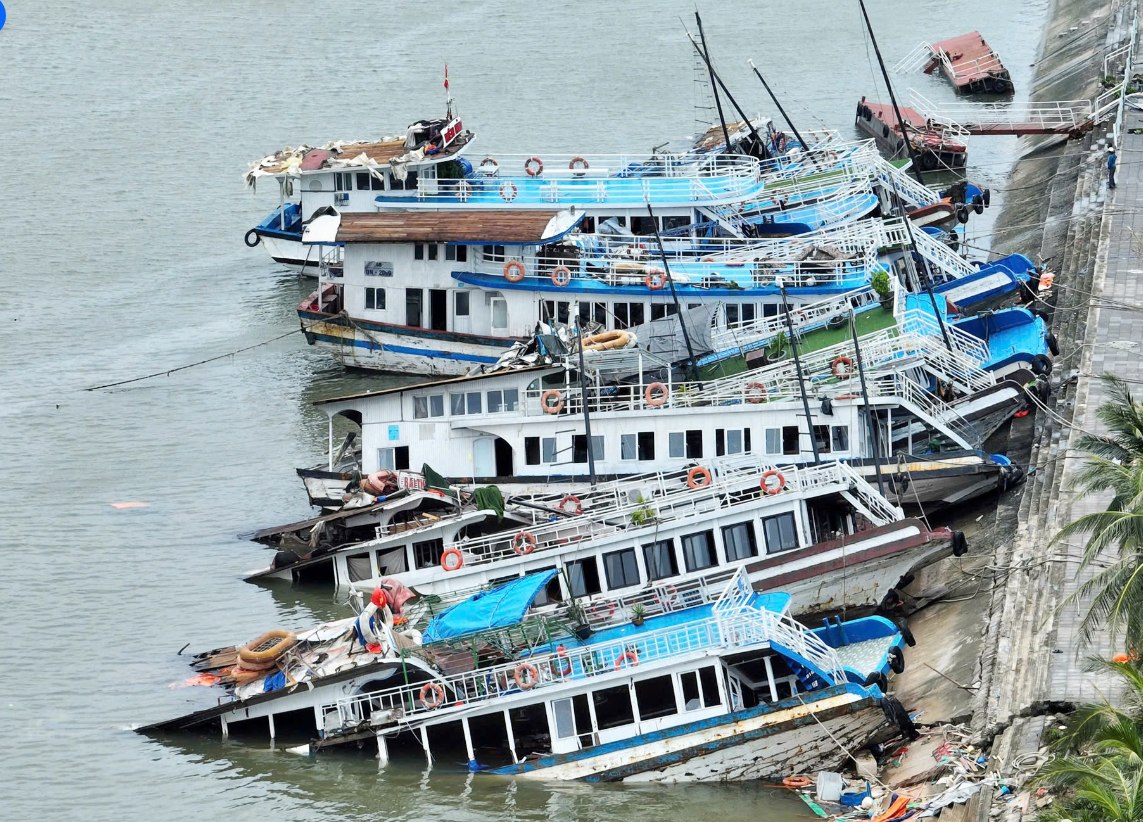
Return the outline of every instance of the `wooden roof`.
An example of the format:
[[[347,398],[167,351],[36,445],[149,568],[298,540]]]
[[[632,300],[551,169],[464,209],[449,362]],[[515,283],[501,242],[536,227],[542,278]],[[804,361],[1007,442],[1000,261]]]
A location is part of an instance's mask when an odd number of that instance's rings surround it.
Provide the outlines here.
[[[454,212],[408,212],[344,213],[340,215],[340,224],[336,236],[337,242],[354,243],[387,243],[432,242],[528,244],[540,242],[547,239],[549,225],[560,212],[555,210],[474,210]]]
[[[343,167],[344,162],[358,157],[363,153],[371,160],[380,165],[387,165],[391,160],[410,151],[405,146],[405,137],[391,140],[376,142],[359,142],[331,143],[319,148],[336,154],[334,163],[339,163],[338,167]],[[437,153],[426,156],[422,162],[437,162],[455,155],[468,144],[471,135],[467,132],[462,132],[454,141]],[[277,174],[285,171],[293,154],[283,157],[276,162],[259,167],[266,173]],[[312,151],[318,149],[309,149],[306,153]]]

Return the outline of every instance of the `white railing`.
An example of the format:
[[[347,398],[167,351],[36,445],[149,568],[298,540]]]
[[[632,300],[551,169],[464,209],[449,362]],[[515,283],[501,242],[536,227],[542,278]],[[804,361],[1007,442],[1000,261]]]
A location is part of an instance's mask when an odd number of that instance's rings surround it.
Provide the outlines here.
[[[927,43],[920,43],[909,52],[891,69],[897,73],[913,73],[935,63],[932,47]]]
[[[915,207],[923,207],[932,205],[940,201],[939,194],[920,183],[907,173],[906,167],[898,167],[887,160],[882,159],[879,165],[878,178],[891,190],[895,190],[906,203]]]
[[[996,129],[1036,128],[1048,131],[1067,131],[1081,128],[1091,119],[1093,112],[1093,101],[1080,100],[1013,103],[993,103],[983,104],[963,102],[935,104],[914,89],[909,89],[910,104],[927,119],[936,123],[959,127],[968,131]]]
[[[727,586],[735,588],[731,597],[738,607],[720,611],[715,619],[705,618],[628,637],[582,646],[562,647],[552,651],[522,656],[519,660],[438,678],[445,693],[443,704],[430,707],[421,697],[421,684],[361,694],[321,705],[319,710],[326,732],[355,728],[368,721],[374,727],[410,723],[422,716],[470,709],[472,705],[523,692],[514,678],[519,665],[530,665],[536,671],[535,690],[556,688],[589,679],[624,679],[630,675],[631,656],[640,665],[672,660],[683,656],[731,648],[764,647],[771,641],[805,660],[827,677],[826,686],[845,682],[845,673],[835,650],[787,615],[747,607],[740,599],[741,577],[737,575]]]

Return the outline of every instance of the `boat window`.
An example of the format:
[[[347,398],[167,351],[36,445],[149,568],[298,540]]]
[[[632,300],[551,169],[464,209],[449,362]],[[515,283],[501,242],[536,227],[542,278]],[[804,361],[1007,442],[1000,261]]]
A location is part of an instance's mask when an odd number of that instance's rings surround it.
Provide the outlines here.
[[[406,171],[406,177],[403,181],[397,178],[395,174],[390,176],[390,190],[414,190],[417,188],[418,176],[417,172],[410,169]]]
[[[639,713],[639,718],[643,721],[672,715],[678,713],[678,709],[673,686],[672,677],[668,675],[637,681],[634,684],[635,695]]]
[[[356,186],[358,190],[384,190],[384,180],[383,176],[375,176],[369,172],[358,172],[356,175]]]
[[[518,407],[518,389],[514,388],[510,389],[487,391],[487,407],[488,413],[499,413],[503,412],[516,411]]]
[[[769,428],[765,430],[765,437],[766,441],[765,448],[765,453],[769,455],[774,455],[782,453],[782,433],[781,429],[775,428]]]
[[[357,582],[370,579],[372,575],[369,553],[348,556],[347,560],[348,574],[350,582]]]
[[[644,303],[615,303],[613,307],[613,312],[615,320],[615,329],[624,329],[641,324],[645,322],[645,318]]]
[[[765,540],[767,553],[773,553],[798,547],[794,513],[785,513],[761,519]]]
[[[576,728],[571,698],[555,700],[551,703],[554,720],[555,738],[560,739],[567,739],[576,735]]]
[[[694,534],[684,535],[681,539],[685,568],[690,572],[701,570],[717,565],[717,558],[715,554],[713,531],[705,531]]]
[[[762,314],[764,318],[769,318],[778,316],[778,305],[771,303],[762,303]]]
[[[544,300],[542,303],[542,311],[541,322],[552,323],[568,324],[570,315],[569,312],[570,303],[566,301],[558,301]]]
[[[429,244],[427,247],[428,256],[428,260],[433,261],[438,260],[439,256],[439,246],[436,244]]]
[[[583,597],[598,594],[602,592],[596,557],[587,557],[588,558],[565,563],[565,569],[572,597]]]
[[[404,546],[395,547],[376,551],[377,566],[379,575],[383,577],[406,572],[408,568]]]
[[[482,410],[482,393],[478,392],[456,393],[450,393],[450,411],[452,415],[457,416],[481,414]]]
[[[814,436],[819,453],[831,453],[830,425],[813,425]]]
[[[648,216],[632,216],[630,219],[630,229],[634,234],[643,236],[653,234],[656,228],[654,219]]]
[[[603,554],[603,559],[608,588],[612,590],[636,585],[640,582],[635,550],[631,548]]]
[[[470,315],[470,294],[466,291],[456,291],[454,297],[454,313],[456,317],[466,317]]]
[[[594,703],[598,729],[604,730],[628,724],[633,724],[634,720],[630,691],[627,685],[622,685],[593,692],[592,697]]]
[[[353,177],[352,173],[347,172],[345,173],[334,173],[334,191],[353,191]]]
[[[646,569],[650,580],[658,580],[678,574],[677,563],[674,548],[673,540],[668,539],[642,545]]]
[[[688,430],[684,432],[669,432],[669,457],[673,459],[685,458],[693,459],[702,457],[702,430]]]
[[[412,544],[415,569],[420,569],[439,566],[443,550],[443,538],[438,538],[414,543]]]
[[[543,589],[538,593],[533,601],[532,605],[536,606],[540,606],[563,601],[563,597],[559,582],[560,582],[558,575],[552,578]],[[532,568],[528,570],[529,574],[556,570],[556,565],[540,568]]]
[[[320,192],[323,190],[321,178],[315,178],[310,181],[309,186],[309,190],[312,192]]]
[[[395,470],[395,448],[380,448],[378,451],[378,464],[379,470]]]
[[[605,303],[591,303],[581,302],[579,305],[579,317],[583,323],[593,322],[601,326],[606,326],[607,322],[607,312]]]
[[[667,232],[684,228],[690,225],[691,221],[689,217],[685,215],[666,215],[661,218],[662,227],[662,231]]]
[[[503,299],[494,299],[491,301],[492,311],[492,317],[491,324],[494,329],[507,329],[508,325],[508,312],[507,301]]]
[[[711,666],[700,669],[699,674],[699,679],[702,691],[703,703],[704,707],[713,707],[721,704],[721,698],[719,692],[716,668]]]
[[[697,710],[703,707],[697,672],[691,672],[680,673],[680,680],[684,711],[690,711]]]
[[[800,454],[801,450],[800,443],[800,435],[799,426],[784,426],[782,429],[782,453],[785,455],[795,455]]]
[[[834,451],[848,451],[850,447],[849,444],[849,426],[832,426],[832,446]]]
[[[367,287],[365,290],[365,308],[373,310],[384,310],[386,307],[385,289],[379,288]]]
[[[752,303],[748,303],[740,305],[741,319],[741,325],[748,325],[756,320],[756,306]]]
[[[550,464],[556,462],[556,438],[525,437],[525,457],[527,465]]]
[[[509,717],[516,755],[521,761],[534,754],[551,752],[551,745],[549,727],[545,705],[541,702],[510,709]]]
[[[463,245],[445,245],[445,257],[446,261],[467,262],[467,246]]]
[[[414,419],[422,419],[432,417],[444,417],[444,394],[433,395],[414,397]]]
[[[720,456],[747,453],[751,452],[750,429],[716,429],[716,455]]]
[[[672,303],[670,304],[651,304],[650,317],[651,321],[661,320],[668,316],[675,316],[678,312],[678,307]]]
[[[584,463],[588,462],[587,448],[587,436],[575,434],[572,438],[573,463]],[[604,458],[604,437],[601,435],[593,435],[591,439],[592,443],[592,455],[595,460],[602,461]]]
[[[739,305],[729,303],[725,305],[726,325],[727,329],[737,328],[739,325]]]
[[[557,455],[556,438],[551,437],[549,438],[542,438],[541,442],[542,462],[546,464],[553,464],[557,462]]]
[[[757,545],[753,521],[749,521],[728,526],[722,529],[723,540],[727,561],[735,561],[757,556]]]
[[[425,244],[418,243],[414,245],[414,260],[425,260]]]
[[[504,245],[486,245],[482,247],[482,256],[485,262],[505,262],[506,254]]]
[[[364,264],[364,272],[365,276],[369,276],[392,277],[394,273],[393,263],[381,261],[369,261]]]

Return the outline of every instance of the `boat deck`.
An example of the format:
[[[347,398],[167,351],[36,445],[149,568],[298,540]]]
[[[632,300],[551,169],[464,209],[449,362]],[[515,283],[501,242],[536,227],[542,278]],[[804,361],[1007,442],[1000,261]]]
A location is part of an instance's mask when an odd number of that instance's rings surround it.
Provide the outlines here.
[[[867,640],[846,645],[835,649],[840,662],[845,667],[866,674],[880,669],[887,653],[897,640],[897,636],[886,636]]]
[[[933,69],[938,65],[960,93],[968,93],[980,91],[1012,92],[1012,85],[1009,73],[994,50],[990,47],[979,32],[975,31],[932,44],[930,48],[934,56]]]

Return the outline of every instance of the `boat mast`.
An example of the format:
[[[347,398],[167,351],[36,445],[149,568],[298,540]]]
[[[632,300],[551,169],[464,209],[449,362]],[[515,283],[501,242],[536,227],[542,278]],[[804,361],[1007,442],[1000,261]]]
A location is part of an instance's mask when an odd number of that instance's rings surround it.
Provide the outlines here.
[[[776,107],[783,118],[804,150],[808,151],[809,147],[796,128],[785,110],[752,60],[747,61],[760,81]]]
[[[810,408],[808,396],[805,386],[802,368],[795,338],[795,334],[786,291],[784,284],[780,278],[776,281],[779,287],[789,338],[789,342],[796,366],[796,373],[808,429],[813,453],[813,464],[818,465],[821,461],[814,431],[813,421]]]
[[[696,8],[695,15],[700,37],[703,41],[706,52],[703,56],[709,71],[711,86],[725,141],[725,153],[729,155],[731,148],[730,141],[720,98],[713,68],[708,56],[709,52],[709,47],[706,41],[700,16]]]
[[[874,463],[879,493],[884,497],[885,491],[883,476],[881,469],[880,434],[877,419],[870,404],[856,323],[856,316],[854,308],[850,303],[849,321],[855,350],[857,368],[859,376],[866,419],[871,431],[874,455]]]
[[[578,345],[579,375],[587,448],[587,456],[590,486],[594,488],[596,484],[596,477],[589,409],[589,400],[587,388],[584,354],[584,338],[579,309],[579,304],[577,300],[576,307],[576,330]]]
[[[647,208],[663,265],[665,278],[669,287],[672,299],[674,303],[688,354],[687,373],[689,378],[697,380],[697,368],[695,355],[686,324],[686,319],[678,298],[674,283],[669,268],[667,257],[658,227],[656,216],[650,203],[648,200]]]
[[[761,148],[768,153],[765,142],[758,133],[752,122],[731,94],[720,76],[714,69],[702,47],[700,47],[695,39],[688,31],[687,36],[695,49],[706,65],[708,69],[737,112],[749,129],[752,137]]]
[[[920,167],[902,117],[888,73],[872,28],[870,20],[863,0],[858,0],[862,13],[891,101],[892,106],[911,162],[913,171],[918,181],[923,184],[924,182]]]

